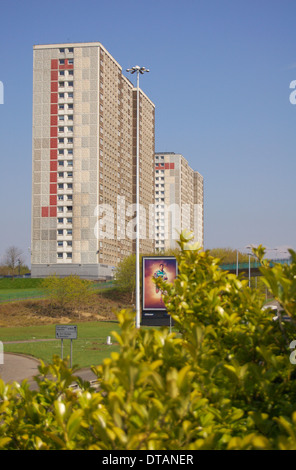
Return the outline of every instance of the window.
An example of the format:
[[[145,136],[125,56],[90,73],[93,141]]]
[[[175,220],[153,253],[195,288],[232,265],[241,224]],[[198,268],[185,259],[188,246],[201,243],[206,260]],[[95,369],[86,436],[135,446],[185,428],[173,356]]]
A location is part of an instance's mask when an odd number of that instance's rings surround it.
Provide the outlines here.
[[[68,98],[73,98],[74,94],[73,96],[73,92],[69,92],[68,94]]]
[[[73,199],[72,195],[68,195],[67,198],[68,200],[72,200]]]
[[[73,149],[68,149],[68,155],[73,155]]]
[[[63,258],[63,253],[58,253],[57,256],[59,258]]]
[[[58,141],[59,139],[59,143],[64,143],[64,138],[59,138]]]
[[[59,121],[64,121],[64,115],[59,115]]]
[[[63,246],[63,241],[58,241],[57,244],[59,247]]]
[[[72,223],[72,218],[67,218],[67,223]]]
[[[63,230],[62,229],[58,229],[57,231],[58,235],[63,235]]]
[[[67,172],[67,177],[73,177],[73,172]]]
[[[63,172],[59,172],[58,175],[58,177],[63,178],[64,177],[64,173]]]
[[[72,206],[67,206],[67,210],[71,212],[73,208]]]
[[[73,164],[73,162],[74,161],[70,160],[67,162],[68,166],[71,166],[72,168]]]
[[[65,64],[65,60],[64,59],[60,59],[59,62],[60,65],[64,65]]]
[[[73,81],[69,81],[68,84],[69,87],[73,87]]]
[[[67,246],[72,246],[72,241],[67,241]]]
[[[65,75],[65,71],[59,71],[59,76],[64,76]]]
[[[73,184],[72,183],[68,183],[67,185],[68,189],[72,189],[73,188]]]
[[[68,229],[67,231],[67,235],[72,235],[72,229]]]
[[[58,208],[58,212],[63,212],[63,206],[59,206]]]
[[[72,120],[73,122],[73,115],[68,115],[68,120]]]
[[[71,53],[75,52],[74,51],[74,48],[72,47],[70,48],[68,48],[68,52]]]
[[[58,162],[59,167],[60,166],[64,166],[64,162],[65,161],[61,160],[59,161]]]
[[[58,185],[58,189],[63,189],[64,188],[64,184],[63,183],[59,183]]]
[[[67,253],[67,258],[72,258],[72,253]]]
[[[63,93],[59,93],[59,98],[64,98],[65,94]]]
[[[59,132],[64,132],[64,127],[60,127],[58,128]]]
[[[60,48],[59,51],[60,53],[64,53],[65,51],[65,49],[64,48]]]
[[[63,223],[63,218],[58,218],[58,223]]]
[[[73,64],[74,63],[74,59],[68,59],[68,64]]]
[[[59,104],[59,109],[64,109],[64,104]]]
[[[60,87],[64,87],[65,86],[65,82],[63,81],[59,81],[59,85]]]
[[[73,109],[73,104],[68,104],[68,109]]]
[[[68,126],[67,130],[68,128],[68,132],[73,132],[73,126]]]
[[[73,143],[73,138],[68,138],[67,141],[69,143]],[[68,152],[69,154],[69,151]]]
[[[71,77],[72,76],[74,75],[74,71],[73,70],[69,70],[68,73]]]

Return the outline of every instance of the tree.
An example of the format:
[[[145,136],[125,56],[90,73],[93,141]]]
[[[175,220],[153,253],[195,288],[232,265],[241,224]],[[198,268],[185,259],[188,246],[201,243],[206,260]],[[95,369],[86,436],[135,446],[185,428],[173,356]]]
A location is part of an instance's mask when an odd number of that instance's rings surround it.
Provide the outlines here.
[[[22,251],[18,248],[16,246],[12,246],[8,248],[7,249],[4,256],[4,263],[10,270],[12,277],[16,276],[15,275],[15,273],[17,266],[20,269],[23,263],[22,255]]]
[[[115,276],[115,285],[119,290],[130,293],[131,297],[131,302],[133,302],[135,292],[136,284],[136,257],[133,253],[132,255],[126,257],[121,261],[116,269]]]
[[[209,250],[209,252],[213,257],[221,259],[221,263],[226,264],[233,264],[237,262],[237,250],[230,248],[213,248]],[[238,254],[239,262],[248,262],[248,255],[239,251],[238,250]]]

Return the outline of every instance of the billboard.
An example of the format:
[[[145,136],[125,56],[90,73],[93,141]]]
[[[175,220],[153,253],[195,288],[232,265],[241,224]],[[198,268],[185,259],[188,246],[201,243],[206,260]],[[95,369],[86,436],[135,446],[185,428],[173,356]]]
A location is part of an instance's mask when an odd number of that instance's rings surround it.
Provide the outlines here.
[[[177,276],[177,261],[175,257],[165,256],[164,257],[158,256],[148,256],[142,258],[143,280],[142,287],[143,285],[142,300],[142,309],[143,313],[152,312],[166,313],[166,309],[163,298],[164,294],[156,285],[153,279],[160,278],[169,283],[173,283]]]

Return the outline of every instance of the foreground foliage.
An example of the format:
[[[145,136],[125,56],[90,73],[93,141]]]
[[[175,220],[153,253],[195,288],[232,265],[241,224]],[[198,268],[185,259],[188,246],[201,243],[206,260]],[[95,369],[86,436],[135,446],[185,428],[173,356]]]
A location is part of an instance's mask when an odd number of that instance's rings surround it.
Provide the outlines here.
[[[296,449],[296,393],[295,366],[290,361],[290,341],[295,339],[293,322],[281,323],[272,320],[273,313],[262,309],[264,298],[258,291],[250,290],[245,281],[220,269],[219,260],[195,246],[186,250],[188,237],[183,233],[180,243],[182,250],[178,257],[179,275],[173,286],[157,281],[167,293],[166,305],[175,322],[176,332],[169,334],[168,329],[135,329],[133,312],[123,311],[118,314],[121,334],[113,333],[121,348],[119,353],[114,353],[100,365],[93,368],[100,382],[100,391],[91,390],[90,384],[75,378],[75,371],[68,369],[65,363],[55,357],[52,365],[41,365],[37,391],[30,390],[27,383],[8,385],[0,381],[0,449],[143,449],[153,450],[188,449]],[[296,268],[296,254],[291,251],[292,261],[290,266],[270,268],[263,266],[265,281],[275,298],[281,302],[287,314],[294,318],[296,314],[295,282]],[[79,392],[68,387],[75,379],[80,385]],[[263,251],[260,247],[255,254],[263,260]]]

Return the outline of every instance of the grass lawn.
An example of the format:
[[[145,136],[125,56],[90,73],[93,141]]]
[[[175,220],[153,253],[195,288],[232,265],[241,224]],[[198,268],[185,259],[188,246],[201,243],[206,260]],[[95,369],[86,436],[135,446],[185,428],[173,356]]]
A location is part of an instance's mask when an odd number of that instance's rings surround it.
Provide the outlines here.
[[[18,327],[0,328],[0,339],[4,344],[4,353],[7,352],[19,353],[33,356],[46,362],[51,362],[53,355],[61,355],[61,340],[51,340],[55,338],[55,325],[48,325],[46,326]],[[107,336],[111,336],[112,344],[114,340],[110,331],[119,331],[119,325],[115,322],[93,322],[77,323],[78,327],[78,335],[77,340],[72,340],[72,365],[77,365],[81,368],[100,364],[104,358],[109,356],[111,352],[119,349],[118,345],[114,344],[110,346],[106,344]],[[70,340],[63,340],[64,359],[70,355]],[[8,341],[26,341],[36,339],[48,339],[49,341],[21,343],[5,343]]]

